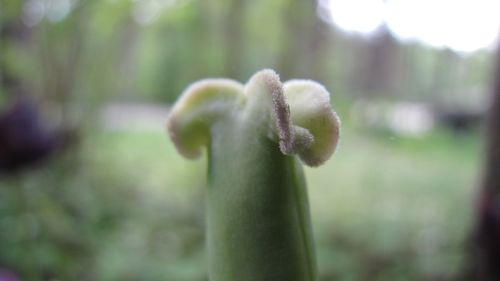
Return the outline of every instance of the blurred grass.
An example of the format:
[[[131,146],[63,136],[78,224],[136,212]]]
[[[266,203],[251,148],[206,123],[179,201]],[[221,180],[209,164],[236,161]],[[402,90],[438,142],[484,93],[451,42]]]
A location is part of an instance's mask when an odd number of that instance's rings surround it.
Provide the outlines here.
[[[439,131],[430,136],[420,139],[397,138],[389,135],[374,136],[352,131],[344,131],[341,146],[334,158],[323,167],[316,169],[308,169],[308,175],[312,208],[318,242],[321,268],[324,274],[331,277],[324,280],[446,280],[458,270],[463,257],[465,237],[471,216],[475,183],[478,178],[479,142],[474,136],[458,136]]]
[[[181,158],[163,132],[159,131],[95,132],[84,141],[80,149],[30,174],[5,181],[0,185],[0,223],[10,231],[0,233],[0,263],[22,273],[26,280],[48,280],[53,277],[62,280],[157,280],[190,281],[205,280],[204,225],[204,210],[205,159],[190,161]],[[467,229],[470,222],[475,184],[478,178],[479,140],[474,136],[458,136],[439,131],[420,139],[408,139],[385,135],[375,135],[347,127],[342,133],[342,141],[336,155],[324,166],[306,170],[321,276],[322,280],[447,280],[460,269]]]

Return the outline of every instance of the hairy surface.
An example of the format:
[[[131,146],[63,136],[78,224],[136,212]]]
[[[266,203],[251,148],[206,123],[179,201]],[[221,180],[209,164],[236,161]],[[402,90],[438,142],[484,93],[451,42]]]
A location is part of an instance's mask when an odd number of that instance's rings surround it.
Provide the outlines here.
[[[311,166],[317,166],[329,159],[334,152],[339,139],[340,121],[337,115],[331,108],[329,94],[323,86],[313,81],[307,80],[292,80],[282,84],[277,74],[271,70],[262,70],[254,75],[246,85],[227,79],[208,79],[193,83],[182,95],[174,107],[167,121],[167,131],[180,153],[186,157],[192,159],[200,156],[202,146],[207,146],[210,139],[210,127],[224,118],[240,118],[246,122],[253,122],[262,124],[258,133],[262,133],[278,143],[283,154],[290,155],[298,155],[305,164]]]

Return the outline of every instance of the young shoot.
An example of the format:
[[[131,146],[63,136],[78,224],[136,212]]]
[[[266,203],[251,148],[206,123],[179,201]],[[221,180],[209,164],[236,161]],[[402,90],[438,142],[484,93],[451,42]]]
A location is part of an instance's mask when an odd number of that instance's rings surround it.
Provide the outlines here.
[[[167,120],[167,131],[180,154],[190,159],[198,158],[206,147],[208,158],[208,183],[206,204],[207,224],[208,272],[210,281],[317,281],[317,271],[306,186],[302,165],[319,166],[331,157],[338,143],[340,123],[338,116],[331,108],[329,93],[321,84],[308,80],[292,80],[282,83],[273,70],[263,70],[258,72],[244,85],[229,79],[209,79],[198,81],[188,87],[175,104]]]

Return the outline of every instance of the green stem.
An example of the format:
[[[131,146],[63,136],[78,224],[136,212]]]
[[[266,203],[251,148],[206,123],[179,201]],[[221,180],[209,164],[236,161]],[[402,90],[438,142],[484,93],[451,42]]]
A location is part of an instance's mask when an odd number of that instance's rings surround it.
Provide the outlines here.
[[[310,280],[316,280],[317,272],[317,268],[314,247],[314,241],[312,233],[312,228],[311,224],[309,203],[307,192],[306,183],[302,166],[295,158],[292,164],[296,167],[293,170],[294,174],[293,174],[292,178],[296,180],[295,184],[293,186],[294,191],[296,200],[295,204],[297,209],[297,214],[299,221],[303,239],[302,240],[307,257],[309,272]]]
[[[207,241],[209,252],[209,268],[210,280],[219,281],[272,281],[280,280],[295,281],[315,280],[316,268],[311,251],[312,247],[312,238],[306,229],[311,229],[307,201],[307,197],[301,166],[297,161],[296,157],[283,155],[275,143],[263,136],[255,136],[254,124],[243,125],[234,119],[227,119],[215,125],[212,133],[214,137],[209,147],[209,187],[207,197]],[[247,149],[240,145],[255,142],[261,144]],[[240,161],[233,161],[235,154]]]
[[[200,155],[200,147],[207,146],[208,156],[207,227],[207,239],[209,267],[210,281],[317,281],[317,271],[305,179],[301,162],[311,166],[320,165],[331,156],[337,143],[339,132],[339,122],[335,113],[331,110],[328,92],[316,82],[301,80],[289,81],[283,85],[276,74],[268,69],[255,74],[245,86],[233,81],[221,79],[204,80],[189,87],[174,107],[167,123],[168,131],[179,152],[190,159]]]

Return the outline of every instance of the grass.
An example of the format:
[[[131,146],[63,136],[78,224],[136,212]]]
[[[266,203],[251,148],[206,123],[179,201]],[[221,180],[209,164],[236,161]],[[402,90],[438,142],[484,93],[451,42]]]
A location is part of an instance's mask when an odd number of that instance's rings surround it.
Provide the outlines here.
[[[12,268],[31,280],[46,280],[47,276],[65,280],[152,280],[197,281],[205,280],[204,225],[204,207],[205,159],[187,161],[179,156],[162,131],[154,132],[97,132],[84,140],[80,151],[61,160],[55,161],[25,177],[4,181],[0,187],[0,223],[17,230],[12,233],[0,233],[0,253],[0,265]],[[341,145],[334,157],[323,167],[306,169],[321,280],[448,280],[459,271],[463,261],[464,245],[471,218],[475,187],[479,174],[480,144],[476,136],[456,136],[440,131],[420,139],[400,138],[388,135],[376,135],[348,127],[343,132]],[[26,259],[32,252],[40,255]],[[36,233],[29,229],[36,225]],[[14,189],[22,190],[20,196]],[[15,202],[24,202],[22,207]]]
[[[478,141],[470,137],[459,138],[439,132],[424,139],[409,139],[380,136],[376,137],[357,132],[347,132],[344,136],[342,146],[335,157],[324,167],[308,171],[313,218],[316,224],[321,268],[324,274],[331,277],[324,280],[437,280],[448,279],[459,270],[463,257],[465,239],[471,216],[475,183],[478,177]],[[341,270],[335,268],[335,259],[340,259],[344,266]]]

